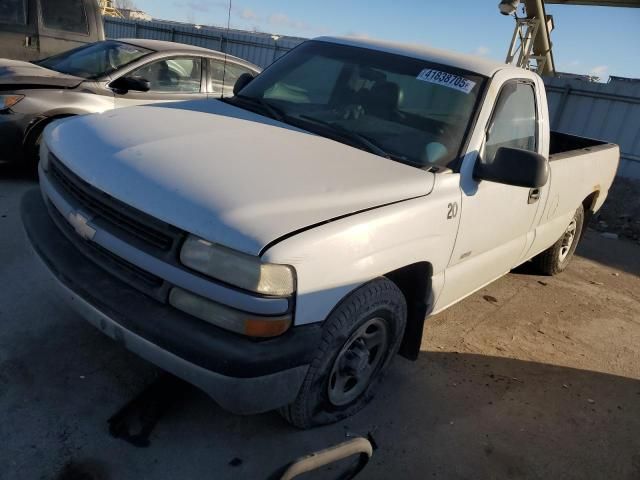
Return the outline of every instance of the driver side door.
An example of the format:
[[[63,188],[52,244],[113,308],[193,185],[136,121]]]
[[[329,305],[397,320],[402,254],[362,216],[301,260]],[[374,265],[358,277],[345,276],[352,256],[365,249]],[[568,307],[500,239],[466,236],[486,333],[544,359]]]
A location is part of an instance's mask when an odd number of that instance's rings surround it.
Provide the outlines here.
[[[476,180],[473,173],[476,162],[491,163],[499,147],[517,148],[539,153],[544,151],[541,125],[542,113],[536,94],[537,85],[534,78],[513,79],[508,77],[497,89],[496,103],[489,105],[488,119],[484,125],[479,122],[477,127],[482,129],[476,140],[476,148],[470,146],[471,152],[466,155],[461,171],[462,196],[460,210],[461,216],[458,234],[446,275],[446,283],[442,298],[438,303],[443,307],[461,299],[503,275],[520,263],[532,242],[532,231],[539,218],[540,207],[546,190],[514,186],[483,180]]]
[[[153,60],[124,75],[128,76],[139,77],[149,80],[150,88],[148,92],[130,91],[123,93],[114,90],[116,108],[162,102],[193,100],[207,97],[206,90],[203,86],[203,61],[202,57],[184,56],[177,56]]]

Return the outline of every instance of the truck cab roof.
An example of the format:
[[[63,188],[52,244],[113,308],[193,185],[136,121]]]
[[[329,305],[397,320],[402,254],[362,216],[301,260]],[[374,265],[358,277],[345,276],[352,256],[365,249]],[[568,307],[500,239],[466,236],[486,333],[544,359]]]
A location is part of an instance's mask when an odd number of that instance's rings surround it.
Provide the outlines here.
[[[479,74],[491,78],[497,71],[509,69],[516,71],[525,71],[520,68],[476,55],[460,53],[437,49],[417,44],[406,44],[394,42],[353,37],[343,37],[324,36],[313,39],[317,41],[327,42],[381,51],[447,65]]]

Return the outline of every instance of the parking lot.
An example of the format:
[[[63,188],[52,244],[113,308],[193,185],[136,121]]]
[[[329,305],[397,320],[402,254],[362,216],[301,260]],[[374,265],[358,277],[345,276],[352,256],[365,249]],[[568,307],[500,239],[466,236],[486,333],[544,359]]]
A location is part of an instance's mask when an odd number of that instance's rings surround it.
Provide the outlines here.
[[[195,388],[163,380],[156,368],[123,349],[81,319],[50,293],[50,277],[29,249],[19,218],[20,195],[37,184],[25,174],[6,167],[0,169],[0,443],[0,479],[33,479],[262,478],[298,456],[343,441],[350,436],[370,434],[378,447],[362,478],[487,478],[640,479],[640,244],[605,238],[589,230],[570,268],[558,277],[540,277],[524,266],[427,322],[421,357],[413,363],[398,357],[375,401],[361,413],[341,423],[309,431],[299,431],[286,424],[275,412],[246,418],[225,413]],[[107,419],[155,380],[155,396],[169,405],[149,434],[149,446],[140,447],[110,435]]]

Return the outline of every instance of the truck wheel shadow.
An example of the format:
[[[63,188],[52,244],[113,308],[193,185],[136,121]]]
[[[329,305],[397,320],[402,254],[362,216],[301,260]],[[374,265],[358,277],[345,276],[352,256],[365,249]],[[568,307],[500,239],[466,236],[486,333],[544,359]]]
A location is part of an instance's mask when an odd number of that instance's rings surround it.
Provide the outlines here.
[[[258,478],[295,458],[355,436],[374,434],[378,447],[362,478],[381,479],[398,475],[404,478],[555,478],[639,478],[640,472],[640,381],[596,372],[506,358],[451,352],[423,352],[416,363],[398,357],[376,399],[358,415],[337,424],[302,432],[288,425],[274,413],[239,418],[218,408],[206,396],[187,386],[174,385],[172,379],[160,377],[160,387],[154,383],[142,396],[159,394],[163,388],[169,387],[186,394],[185,401],[167,417],[169,423],[161,426],[161,430],[174,429],[183,421],[199,426],[190,442],[224,444],[228,456],[242,459],[242,473],[249,478]],[[152,448],[179,452],[179,445],[157,437]],[[238,467],[230,463],[219,478],[232,478]],[[178,453],[166,461],[181,461]],[[281,445],[282,449],[274,450],[267,445]]]
[[[345,422],[355,433],[374,431],[379,448],[373,462],[379,466],[368,471],[368,478],[388,478],[406,471],[406,478],[510,478],[640,478],[640,385],[640,380],[595,372],[545,364],[482,355],[448,352],[423,352],[415,364],[399,358],[376,400],[358,416]]]

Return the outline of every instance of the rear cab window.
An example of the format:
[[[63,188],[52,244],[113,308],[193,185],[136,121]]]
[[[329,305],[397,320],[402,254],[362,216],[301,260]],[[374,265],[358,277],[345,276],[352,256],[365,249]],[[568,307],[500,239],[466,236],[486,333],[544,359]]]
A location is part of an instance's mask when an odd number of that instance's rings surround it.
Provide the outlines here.
[[[45,28],[55,30],[85,35],[89,35],[89,29],[87,17],[83,0],[45,0],[40,2],[41,6],[42,21]]]

